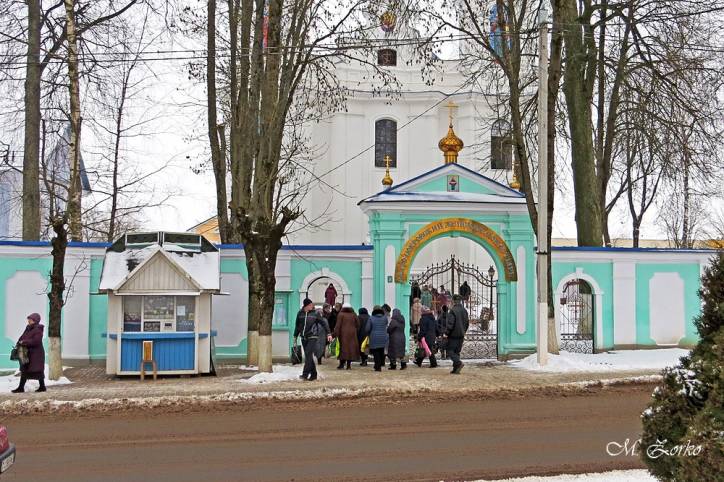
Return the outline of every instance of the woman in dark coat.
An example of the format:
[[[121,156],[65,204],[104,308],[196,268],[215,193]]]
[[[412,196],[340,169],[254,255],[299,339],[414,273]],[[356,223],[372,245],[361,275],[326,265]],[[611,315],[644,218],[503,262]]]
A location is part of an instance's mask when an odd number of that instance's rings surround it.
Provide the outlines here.
[[[430,363],[430,367],[434,368],[438,365],[433,351],[437,338],[440,334],[437,322],[432,311],[427,307],[423,307],[418,336],[418,341],[420,341],[424,338],[431,352],[429,356]],[[423,352],[423,357],[417,356],[414,362],[419,366],[421,366],[425,356]]]
[[[371,327],[369,320],[370,317],[367,309],[363,307],[359,309],[359,313],[358,318],[360,323],[358,331],[358,340],[360,347],[360,354],[361,362],[360,366],[367,366],[368,355],[366,351],[362,351],[361,348],[363,342],[366,337],[369,336]]]
[[[328,339],[331,332],[327,319],[325,316],[323,309],[318,309],[317,313],[320,320],[320,325],[323,331],[324,332],[319,334],[319,335],[317,348],[315,352],[318,362],[321,366],[325,353],[326,347],[329,343]]]
[[[387,328],[388,324],[387,318],[383,309],[379,306],[375,306],[369,320],[370,324],[369,345],[370,352],[373,356],[374,360],[374,370],[379,372],[384,364],[384,353],[388,340]]]
[[[42,392],[46,391],[44,380],[45,356],[44,349],[42,344],[44,327],[40,322],[41,318],[38,313],[32,313],[27,318],[27,326],[16,344],[27,349],[29,362],[20,366],[21,377],[18,387],[11,392],[16,393],[25,392],[24,388],[25,384],[28,379],[34,379],[39,381],[39,388],[35,391]]]
[[[351,305],[345,303],[337,317],[337,322],[334,331],[334,336],[337,340],[340,346],[339,363],[338,369],[343,369],[345,364],[347,370],[351,369],[351,362],[359,358],[360,347],[358,339],[358,331],[360,322]]]
[[[401,368],[402,370],[406,369],[405,348],[406,343],[405,330],[405,320],[399,309],[394,309],[392,312],[391,319],[387,331],[389,335],[388,356],[390,363],[389,370],[395,370],[397,365],[397,360],[400,360]]]
[[[325,291],[325,302],[331,305],[334,305],[336,301],[336,298],[338,294],[336,289],[332,283],[331,282]]]

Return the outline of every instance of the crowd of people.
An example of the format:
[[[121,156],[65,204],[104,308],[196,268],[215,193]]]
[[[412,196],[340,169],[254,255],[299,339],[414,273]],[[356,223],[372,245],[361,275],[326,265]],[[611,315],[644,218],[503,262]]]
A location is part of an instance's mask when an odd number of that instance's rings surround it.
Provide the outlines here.
[[[406,369],[408,364],[406,326],[406,319],[398,308],[393,309],[387,304],[373,307],[371,313],[364,306],[357,311],[348,303],[328,303],[334,300],[332,291],[328,287],[323,306],[318,309],[310,298],[305,299],[296,319],[294,334],[295,347],[300,339],[304,357],[304,368],[299,378],[310,381],[318,379],[317,365],[322,364],[325,356],[336,357],[339,363],[337,369],[352,369],[352,362],[366,368],[371,355],[374,371],[380,372],[385,365],[385,359],[389,362],[388,370]],[[452,374],[460,374],[464,365],[460,358],[464,338],[469,326],[469,318],[467,310],[463,304],[464,298],[459,294],[452,296],[442,286],[440,291],[421,289],[418,295],[413,289],[409,332],[414,342],[413,362],[420,368],[427,358],[432,369],[438,366],[436,354],[449,357],[453,363]],[[438,298],[432,299],[433,291]]]

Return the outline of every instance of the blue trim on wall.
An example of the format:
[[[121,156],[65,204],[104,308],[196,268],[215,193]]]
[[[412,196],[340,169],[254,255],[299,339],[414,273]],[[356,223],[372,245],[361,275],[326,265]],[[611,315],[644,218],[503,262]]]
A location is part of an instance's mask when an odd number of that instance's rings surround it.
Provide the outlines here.
[[[34,241],[12,240],[0,240],[0,246],[16,246],[39,247],[47,247],[51,246],[50,241]],[[68,243],[68,247],[76,247],[99,248],[106,248],[112,245],[111,243],[103,242],[84,242],[70,241]]]
[[[373,245],[283,245],[281,249],[286,250],[300,251],[305,250],[334,251],[360,251],[373,250]],[[217,244],[216,247],[220,249],[243,249],[243,244]]]
[[[713,254],[719,251],[715,249],[708,249],[704,248],[700,249],[674,248],[640,248],[618,247],[595,247],[561,246],[555,246],[551,248],[554,251],[578,251],[623,252],[652,252],[691,253],[709,253]]]

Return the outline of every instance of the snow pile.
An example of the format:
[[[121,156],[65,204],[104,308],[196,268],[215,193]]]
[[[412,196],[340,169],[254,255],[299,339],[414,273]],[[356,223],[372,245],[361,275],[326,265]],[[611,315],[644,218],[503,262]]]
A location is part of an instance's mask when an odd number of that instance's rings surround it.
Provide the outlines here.
[[[302,370],[302,366],[280,365],[273,365],[273,373],[258,373],[249,378],[238,380],[243,383],[258,384],[298,380]],[[322,378],[320,373],[319,378]]]
[[[635,470],[618,470],[600,473],[572,474],[564,474],[553,476],[542,477],[538,476],[499,480],[496,482],[551,482],[555,481],[566,482],[654,482],[658,481],[645,470],[637,469]]]
[[[21,372],[17,371],[15,373],[10,375],[0,376],[0,392],[6,393],[18,387]],[[61,377],[58,381],[53,381],[48,378],[49,374],[49,367],[46,363],[45,368],[45,382],[46,386],[66,385],[72,383],[67,377]],[[34,380],[27,380],[25,387],[25,392],[31,392],[38,388],[38,381]]]
[[[661,370],[666,367],[674,366],[678,363],[679,358],[688,354],[688,350],[677,348],[664,349],[613,351],[607,353],[591,354],[586,354],[563,352],[559,355],[549,354],[547,366],[540,366],[537,362],[537,357],[535,353],[523,359],[510,362],[511,366],[523,369],[547,372],[605,372],[647,370]]]

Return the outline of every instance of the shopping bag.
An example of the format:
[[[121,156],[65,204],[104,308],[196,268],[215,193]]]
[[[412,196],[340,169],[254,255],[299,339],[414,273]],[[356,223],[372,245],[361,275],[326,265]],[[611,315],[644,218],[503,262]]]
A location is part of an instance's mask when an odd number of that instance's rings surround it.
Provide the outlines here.
[[[302,347],[296,344],[292,346],[291,355],[291,363],[294,365],[299,364],[303,362]]]
[[[425,356],[430,356],[432,352],[431,351],[427,343],[425,338],[423,337],[420,342],[420,344],[422,347],[425,353]]]
[[[333,339],[329,347],[330,349],[330,356],[333,357],[339,357],[340,351],[340,343],[338,339]]]
[[[19,359],[18,349],[17,347],[13,347],[10,354],[10,360],[13,361],[18,361]]]
[[[414,355],[416,360],[422,360],[425,356],[425,352],[420,343],[418,345],[415,350]]]
[[[361,350],[362,352],[366,352],[368,348],[369,344],[369,338],[368,336],[363,339],[361,346]]]

